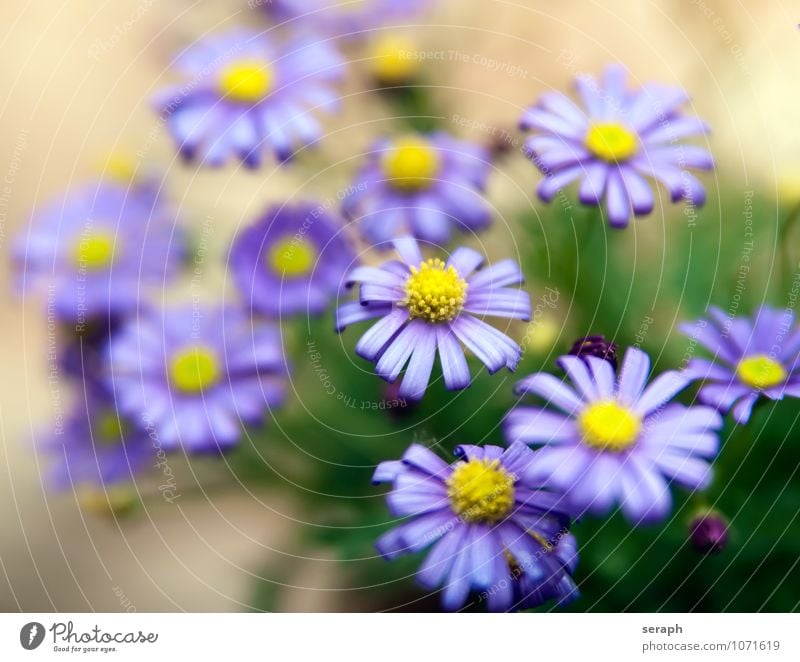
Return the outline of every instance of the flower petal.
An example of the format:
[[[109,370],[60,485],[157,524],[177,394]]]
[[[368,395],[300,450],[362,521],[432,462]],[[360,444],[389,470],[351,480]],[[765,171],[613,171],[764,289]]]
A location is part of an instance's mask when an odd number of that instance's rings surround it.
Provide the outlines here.
[[[467,387],[470,382],[470,373],[464,353],[453,332],[448,326],[440,325],[437,329],[437,343],[445,385],[450,390],[458,390]]]

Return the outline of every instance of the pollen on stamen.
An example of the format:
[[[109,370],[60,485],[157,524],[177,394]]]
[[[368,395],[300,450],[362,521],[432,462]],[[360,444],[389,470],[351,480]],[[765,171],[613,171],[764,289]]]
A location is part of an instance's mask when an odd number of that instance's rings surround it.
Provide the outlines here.
[[[411,272],[405,284],[405,298],[399,303],[408,309],[411,317],[425,320],[431,323],[450,321],[460,313],[466,299],[467,283],[453,266],[447,266],[442,260],[435,258],[421,263],[419,267],[410,267]]]

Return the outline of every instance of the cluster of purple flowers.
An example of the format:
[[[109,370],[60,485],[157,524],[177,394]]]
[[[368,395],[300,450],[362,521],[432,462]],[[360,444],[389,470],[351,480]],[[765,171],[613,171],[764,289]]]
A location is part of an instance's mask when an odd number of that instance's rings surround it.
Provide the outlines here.
[[[152,466],[157,452],[218,453],[238,444],[245,426],[260,425],[284,400],[289,369],[278,324],[285,318],[335,311],[335,332],[371,321],[354,350],[405,398],[421,400],[439,375],[446,390],[466,389],[472,381],[468,353],[490,373],[518,368],[523,349],[512,337],[514,320],[530,321],[532,310],[520,263],[508,258],[486,265],[484,255],[464,245],[446,253],[453,228],[474,234],[490,226],[491,209],[484,197],[492,161],[484,147],[437,132],[383,137],[370,148],[342,203],[341,220],[329,205],[305,201],[273,205],[251,224],[236,232],[228,256],[236,303],[159,305],[154,294],[179,277],[186,252],[185,233],[158,186],[109,181],[77,189],[42,209],[15,248],[20,292],[38,296],[64,327],[61,365],[81,394],[67,423],[45,441],[57,485],[116,484]],[[577,542],[568,529],[573,518],[608,515],[617,508],[634,526],[664,521],[673,510],[673,486],[701,492],[710,486],[724,413],[745,425],[760,398],[800,397],[800,331],[792,313],[763,306],[750,321],[710,308],[708,318],[680,328],[713,357],[693,357],[685,369],[652,375],[649,355],[635,347],[622,354],[601,336],[581,337],[557,363],[564,376],[539,371],[518,381],[515,391],[521,398],[501,421],[506,447],[458,445],[454,464],[416,442],[398,459],[380,463],[373,482],[391,484],[386,498],[392,516],[404,519],[377,539],[378,550],[388,559],[429,549],[416,575],[423,588],[440,591],[444,608],[457,611],[478,602],[494,612],[532,608],[552,599],[562,605],[576,598]],[[271,152],[281,163],[322,138],[318,111],[335,109],[344,63],[333,38],[315,39],[310,31],[289,32],[238,29],[196,42],[176,57],[174,69],[180,80],[157,95],[155,102],[183,158],[218,167],[235,158],[253,169]],[[652,84],[630,91],[623,68],[611,66],[599,82],[588,76],[575,81],[581,104],[561,94],[549,92],[523,114],[520,127],[533,132],[524,149],[545,175],[537,191],[545,202],[576,180],[580,202],[604,207],[612,227],[653,211],[657,201],[647,178],[663,183],[673,200],[703,205],[705,190],[688,169],[711,169],[714,163],[706,149],[679,141],[707,134],[706,124],[679,111],[688,98],[682,90]],[[352,37],[420,10],[425,2],[349,2],[274,0],[263,8],[286,29],[296,23],[328,35]],[[727,532],[704,521],[696,526],[698,545],[719,550]],[[381,264],[359,262],[353,229],[357,233]],[[702,381],[697,404],[681,404],[676,399],[694,381]]]

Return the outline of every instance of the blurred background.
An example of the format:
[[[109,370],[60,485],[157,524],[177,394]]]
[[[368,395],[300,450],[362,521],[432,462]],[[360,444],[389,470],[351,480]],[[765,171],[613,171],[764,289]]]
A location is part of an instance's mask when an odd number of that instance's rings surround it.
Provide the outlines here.
[[[419,25],[399,29],[424,52],[445,52],[445,57],[423,62],[419,74],[435,124],[477,142],[489,143],[493,127],[512,132],[522,109],[546,89],[566,90],[576,72],[597,73],[608,62],[623,62],[637,85],[649,79],[682,86],[694,96],[689,111],[708,120],[713,129],[708,145],[717,160],[717,172],[702,176],[710,201],[689,233],[679,207],[665,206],[614,240],[603,259],[577,265],[583,283],[603,282],[606,290],[587,289],[563,298],[534,333],[527,368],[546,366],[579,335],[603,332],[625,344],[638,342],[665,367],[679,363],[686,344],[674,331],[675,322],[702,313],[709,301],[726,308],[735,293],[744,242],[753,241],[756,253],[743,291],[743,307],[765,300],[785,306],[780,256],[797,265],[796,236],[777,232],[800,199],[799,86],[795,84],[800,38],[798,7],[782,1],[673,0],[634,2],[439,0]],[[325,407],[311,404],[321,388],[302,356],[281,432],[307,453],[269,455],[270,479],[257,466],[259,455],[173,463],[183,498],[174,504],[147,498],[126,516],[89,494],[54,494],[43,481],[45,469],[31,445],[37,429],[47,426],[70,396],[48,372],[48,331],[39,302],[13,296],[11,263],[2,260],[2,379],[0,383],[0,609],[8,611],[352,610],[396,607],[423,595],[405,576],[412,566],[387,568],[370,549],[377,530],[350,536],[360,525],[336,514],[349,492],[336,492],[326,501],[305,501],[289,488],[313,473],[315,451],[363,429],[386,435],[385,412],[360,412],[350,430],[328,431]],[[273,201],[329,197],[346,185],[374,136],[397,129],[398,102],[370,88],[368,43],[346,46],[351,61],[341,114],[328,119],[320,149],[288,167],[244,171],[237,164],[215,171],[184,165],[149,102],[176,50],[212,31],[236,24],[268,24],[261,13],[236,0],[101,0],[48,3],[21,1],[0,5],[1,80],[0,121],[0,251],[6,256],[12,238],[24,229],[33,209],[61,190],[98,175],[113,154],[146,161],[160,172],[189,229],[211,228],[208,265],[202,287],[210,300],[228,295],[224,264],[232,234]],[[679,503],[674,520],[666,528],[633,533],[615,518],[577,528],[583,562],[577,578],[585,597],[574,610],[797,609],[800,492],[794,472],[800,461],[794,427],[800,408],[785,403],[763,412],[753,425],[750,448],[735,447],[723,469],[736,489],[715,488],[709,498],[732,518],[732,547],[720,556],[702,559],[685,547],[686,523],[692,505]],[[541,175],[514,149],[493,172],[488,196],[496,210],[495,227],[482,239],[488,252],[513,245],[518,256],[543,262],[560,230],[519,231],[526,217],[537,227],[563,221],[532,194]],[[394,457],[410,440],[440,436],[458,414],[434,418],[435,402],[409,419],[382,450],[383,438],[361,439],[371,449],[351,462],[368,482],[370,462]],[[507,409],[510,398],[498,402],[462,436],[499,441],[492,422]],[[368,398],[378,379],[351,364],[340,380]],[[535,302],[558,278],[536,266],[529,286]],[[331,333],[328,347],[344,367],[346,354]],[[487,385],[510,392],[511,379],[504,375]],[[752,235],[746,235],[745,206],[753,205]],[[386,519],[382,498],[374,497],[374,511]],[[364,590],[386,580],[390,588]],[[629,291],[637,270],[636,293]]]

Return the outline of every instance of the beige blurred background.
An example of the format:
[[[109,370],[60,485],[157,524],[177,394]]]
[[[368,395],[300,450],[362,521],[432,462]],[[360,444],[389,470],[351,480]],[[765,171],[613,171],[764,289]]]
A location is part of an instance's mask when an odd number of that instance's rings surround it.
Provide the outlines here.
[[[226,485],[220,467],[204,467],[214,488],[172,505],[156,498],[133,517],[117,520],[81,510],[75,495],[54,495],[43,488],[41,467],[29,444],[35,430],[53,418],[62,386],[48,382],[46,330],[38,304],[13,298],[7,253],[10,242],[24,228],[30,209],[60,190],[97,173],[110,153],[140,154],[163,172],[187,223],[214,222],[212,251],[222,257],[233,229],[270,201],[294,192],[306,196],[330,196],[353,169],[347,158],[387,126],[391,113],[377,95],[362,92],[364,63],[355,62],[342,114],[325,123],[329,131],[320,153],[279,172],[271,164],[255,174],[232,167],[209,173],[180,165],[147,101],[165,79],[164,68],[177,48],[225,25],[261,20],[242,0],[72,0],[53,2],[19,0],[0,4],[0,248],[2,252],[0,436],[0,610],[234,610],[246,608],[254,575],[291,548],[293,505],[284,494],[252,493]],[[718,176],[743,187],[800,196],[799,89],[796,73],[800,43],[800,7],[780,0],[548,1],[443,0],[426,27],[412,31],[422,49],[453,52],[444,59],[425,64],[424,73],[444,111],[503,126],[513,126],[522,108],[547,87],[564,88],[575,72],[599,70],[607,60],[627,63],[635,80],[655,79],[682,85],[694,94],[694,110],[713,124],[712,149],[720,165]],[[338,609],[334,593],[317,590],[336,586],[326,562],[309,563],[281,581],[304,587],[284,592],[281,609]],[[527,203],[538,178],[531,166],[517,158],[493,181],[492,198],[500,210]],[[203,282],[211,298],[226,286],[221,275]],[[194,475],[179,464],[177,478],[191,484]],[[486,136],[457,125],[452,130],[480,140]],[[358,61],[365,53],[351,47],[347,53]],[[324,178],[315,174],[331,165]]]

